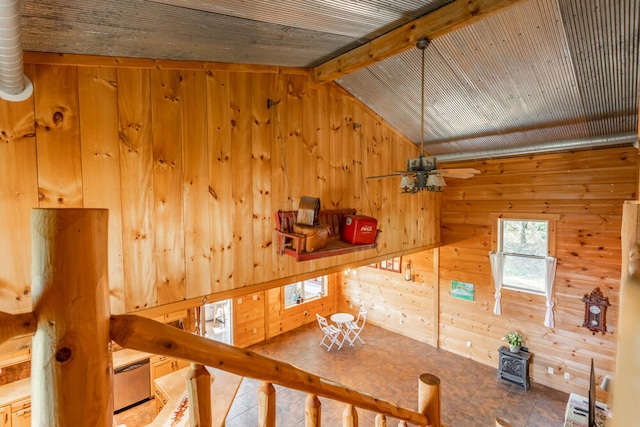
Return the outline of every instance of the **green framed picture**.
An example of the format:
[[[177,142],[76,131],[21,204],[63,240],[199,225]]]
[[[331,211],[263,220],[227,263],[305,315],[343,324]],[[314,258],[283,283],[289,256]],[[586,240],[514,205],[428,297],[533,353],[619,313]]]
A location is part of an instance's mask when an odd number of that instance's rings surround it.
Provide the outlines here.
[[[473,284],[452,280],[452,297],[465,300],[472,301],[474,300],[474,286]]]

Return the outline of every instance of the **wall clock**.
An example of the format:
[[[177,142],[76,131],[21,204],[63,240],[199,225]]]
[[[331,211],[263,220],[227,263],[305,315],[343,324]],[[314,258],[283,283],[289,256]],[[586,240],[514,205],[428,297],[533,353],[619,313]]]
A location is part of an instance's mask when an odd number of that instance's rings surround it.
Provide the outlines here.
[[[601,331],[603,334],[607,331],[606,326],[606,310],[609,305],[608,297],[604,297],[598,286],[589,294],[585,294],[582,300],[585,304],[585,309],[584,322],[582,326],[587,328],[594,334]]]

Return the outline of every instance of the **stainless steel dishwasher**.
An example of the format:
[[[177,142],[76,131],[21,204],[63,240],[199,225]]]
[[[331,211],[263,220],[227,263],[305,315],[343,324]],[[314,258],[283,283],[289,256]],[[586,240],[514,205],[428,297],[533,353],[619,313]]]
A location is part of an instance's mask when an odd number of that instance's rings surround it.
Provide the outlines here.
[[[150,398],[151,394],[150,389],[150,361],[147,357],[147,359],[118,368],[114,370],[114,413],[140,402],[144,401]]]

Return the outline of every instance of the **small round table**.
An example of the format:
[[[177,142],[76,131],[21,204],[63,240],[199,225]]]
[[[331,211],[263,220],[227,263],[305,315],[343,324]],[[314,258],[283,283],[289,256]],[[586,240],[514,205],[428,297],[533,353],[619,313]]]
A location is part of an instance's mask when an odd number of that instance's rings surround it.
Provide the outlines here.
[[[335,313],[330,316],[330,320],[337,324],[337,328],[341,329],[343,324],[354,320],[354,316],[352,314],[348,313]]]

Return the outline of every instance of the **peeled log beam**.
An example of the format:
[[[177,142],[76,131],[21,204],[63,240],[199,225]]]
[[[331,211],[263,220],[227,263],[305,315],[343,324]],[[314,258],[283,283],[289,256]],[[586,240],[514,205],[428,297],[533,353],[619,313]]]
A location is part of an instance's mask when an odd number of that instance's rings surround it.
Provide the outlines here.
[[[422,37],[426,37],[432,40],[469,25],[503,11],[517,3],[523,2],[523,0],[456,0],[446,5],[380,36],[343,54],[315,67],[312,71],[315,83],[326,83],[388,58],[415,47],[417,41]]]
[[[112,385],[113,365],[110,351],[107,249],[107,209],[33,209],[31,216],[33,308],[37,321],[37,330],[33,338],[31,384],[32,426],[96,426],[111,427],[113,422],[113,398]]]
[[[36,319],[34,313],[11,314],[3,312],[0,312],[0,344],[8,340],[19,336],[36,334]]]
[[[301,391],[337,400],[379,413],[384,413],[395,418],[408,421],[417,425],[426,425],[426,417],[420,413],[399,407],[391,403],[357,391],[330,380],[314,375],[289,364],[266,357],[250,351],[241,349],[182,331],[176,328],[134,315],[113,315],[111,319],[111,338],[121,346],[141,351],[184,359],[227,371],[235,374],[281,385]]]

